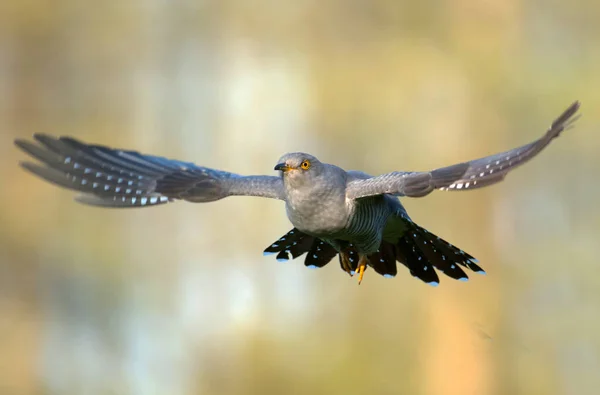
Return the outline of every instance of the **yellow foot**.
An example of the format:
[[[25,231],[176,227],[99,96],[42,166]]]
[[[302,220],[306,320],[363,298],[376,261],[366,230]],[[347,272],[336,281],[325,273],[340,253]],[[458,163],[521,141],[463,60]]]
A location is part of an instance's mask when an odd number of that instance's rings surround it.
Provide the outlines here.
[[[360,285],[362,281],[365,272],[368,266],[367,267],[368,261],[368,257],[364,256],[361,255],[359,261],[356,273],[358,274],[358,284]]]

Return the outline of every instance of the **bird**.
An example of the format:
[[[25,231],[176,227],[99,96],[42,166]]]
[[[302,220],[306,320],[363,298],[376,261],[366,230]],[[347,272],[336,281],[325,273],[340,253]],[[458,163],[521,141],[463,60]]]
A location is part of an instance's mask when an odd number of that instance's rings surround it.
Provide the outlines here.
[[[322,268],[337,256],[342,270],[352,276],[357,275],[359,285],[368,266],[384,277],[397,276],[397,263],[404,265],[412,276],[434,286],[439,285],[438,271],[455,280],[467,281],[465,270],[485,274],[477,259],[415,223],[400,202],[400,197],[415,198],[426,196],[435,190],[464,191],[486,187],[502,181],[509,172],[538,155],[548,144],[575,123],[580,105],[576,100],[555,120],[540,138],[528,144],[497,154],[428,171],[396,171],[376,176],[359,171],[347,171],[335,165],[322,162],[313,155],[299,152],[283,154],[274,167],[277,175],[242,175],[133,151],[85,143],[69,136],[55,137],[44,134],[33,134],[33,140],[15,139],[16,146],[38,162],[25,161],[20,163],[23,168],[44,180],[64,188],[80,192],[75,201],[88,205],[109,208],[135,208],[156,206],[179,200],[197,203],[213,202],[231,196],[255,196],[285,201],[286,215],[294,228],[264,249],[264,255],[275,255],[278,261],[287,261],[306,254],[304,265],[311,268]]]

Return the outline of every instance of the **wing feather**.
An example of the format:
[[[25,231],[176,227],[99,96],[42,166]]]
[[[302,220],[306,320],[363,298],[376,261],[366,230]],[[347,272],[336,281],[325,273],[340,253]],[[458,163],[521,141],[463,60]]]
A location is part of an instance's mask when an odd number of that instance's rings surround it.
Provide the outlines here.
[[[84,193],[76,200],[85,204],[107,207],[138,207],[162,204],[178,199],[196,202],[209,202],[236,195],[265,197],[283,200],[283,188],[281,178],[272,176],[244,176],[199,166],[189,162],[184,162],[151,155],[145,155],[138,152],[111,148],[99,145],[86,144],[70,137],[54,137],[42,134],[34,134],[34,141],[18,139],[14,143],[22,150],[41,163],[23,162],[21,166],[37,176],[58,186]]]
[[[353,199],[382,194],[393,194],[398,196],[419,197],[424,196],[436,189],[445,190],[463,190],[479,188],[491,185],[503,180],[510,171],[532,159],[565,130],[569,129],[578,118],[576,114],[581,104],[577,100],[567,108],[551,125],[545,134],[537,140],[525,145],[497,154],[427,172],[394,172],[369,178],[352,177],[348,182],[346,192],[348,198]]]

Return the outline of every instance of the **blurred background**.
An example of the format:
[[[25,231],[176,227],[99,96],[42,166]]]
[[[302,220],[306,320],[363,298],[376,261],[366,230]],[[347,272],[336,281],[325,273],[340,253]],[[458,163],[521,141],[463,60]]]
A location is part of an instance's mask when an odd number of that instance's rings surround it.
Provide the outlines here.
[[[593,1],[492,0],[399,2],[394,0],[313,1],[149,0],[103,2],[8,0],[0,5],[0,394],[457,394],[597,394],[600,381],[600,283],[597,254],[600,233],[599,186],[600,146],[600,3]],[[251,198],[233,198],[206,205],[177,203],[145,210],[104,210],[75,204],[72,193],[40,181],[17,167],[25,157],[11,142],[37,132],[73,136],[82,140],[176,158],[244,174],[270,174],[281,153],[307,150],[325,161],[377,174],[395,170],[425,170],[506,150],[538,138],[557,115],[576,99],[582,100],[582,119],[539,156],[496,186],[467,193],[442,192],[404,202],[415,221],[478,258],[489,275],[473,275],[467,284],[444,278],[436,289],[412,278],[403,266],[391,281],[369,271],[360,287],[333,262],[321,270],[307,270],[300,259],[284,265],[262,255],[262,250],[290,229],[282,202]]]

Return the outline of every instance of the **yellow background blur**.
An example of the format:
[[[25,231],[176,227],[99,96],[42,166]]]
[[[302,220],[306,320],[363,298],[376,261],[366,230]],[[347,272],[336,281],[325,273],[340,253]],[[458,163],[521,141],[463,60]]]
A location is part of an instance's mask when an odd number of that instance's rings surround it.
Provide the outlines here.
[[[5,0],[0,6],[0,394],[40,394],[417,394],[600,394],[600,212],[597,201],[600,196],[600,3],[596,1],[488,0],[219,1],[147,0],[106,2]],[[105,210],[74,204],[71,192],[58,189],[22,171],[16,163],[26,158],[11,142],[36,132],[70,135],[86,141],[171,157],[244,174],[269,174],[280,155],[288,151],[309,151],[324,161],[376,174],[396,170],[425,170],[505,150],[534,140],[575,99],[581,100],[583,117],[535,160],[511,174],[503,184],[467,193],[435,193],[423,199],[403,200],[414,220],[478,258],[488,273],[465,284],[443,277],[438,289],[414,280],[403,266],[393,281],[369,272],[360,288],[333,262],[321,270],[307,270],[300,259],[283,265],[261,255],[263,249],[290,229],[282,202],[251,198],[230,198],[205,206],[180,203],[144,210]]]

